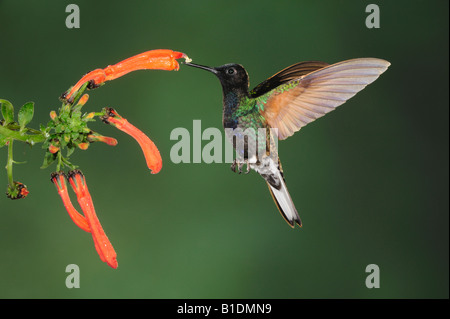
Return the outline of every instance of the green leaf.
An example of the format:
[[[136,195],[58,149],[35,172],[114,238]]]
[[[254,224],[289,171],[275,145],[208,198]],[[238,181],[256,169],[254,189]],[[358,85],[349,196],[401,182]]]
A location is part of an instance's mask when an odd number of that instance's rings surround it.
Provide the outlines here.
[[[58,133],[58,134],[63,132],[64,130],[65,129],[63,124],[58,124],[55,128],[55,132]]]
[[[66,158],[62,157],[62,161],[64,165],[68,167],[72,170],[76,169],[77,167],[78,169],[78,166],[71,163],[68,158]]]
[[[75,150],[75,147],[71,146],[73,147],[69,147],[67,148],[67,152],[66,156],[67,158],[71,155],[72,155]]]
[[[20,127],[21,132],[27,124],[32,120],[34,113],[34,103],[32,102],[28,102],[22,106],[18,113],[18,120]]]
[[[13,106],[9,101],[2,99],[0,99],[1,109],[2,114],[5,121],[4,126],[14,121],[14,110]]]
[[[49,152],[46,152],[44,159],[44,161],[41,167],[39,168],[43,169],[46,168],[56,160],[56,154],[53,154]]]

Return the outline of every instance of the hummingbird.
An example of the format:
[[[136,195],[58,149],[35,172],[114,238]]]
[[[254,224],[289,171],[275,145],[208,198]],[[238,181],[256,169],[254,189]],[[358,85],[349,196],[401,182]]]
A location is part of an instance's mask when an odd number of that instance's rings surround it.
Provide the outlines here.
[[[265,148],[266,152],[250,153],[245,149],[241,157],[233,161],[231,168],[234,172],[242,172],[243,165],[247,165],[247,173],[252,169],[261,175],[266,182],[276,205],[279,211],[287,223],[293,228],[297,225],[301,227],[302,223],[296,208],[287,189],[283,171],[276,147],[276,139],[283,140],[289,137],[306,125],[326,114],[345,102],[378,78],[391,65],[388,61],[376,58],[357,58],[333,64],[317,61],[309,61],[296,63],[278,72],[249,91],[249,75],[242,65],[233,63],[227,64],[217,67],[210,67],[189,62],[183,63],[189,66],[202,69],[213,73],[220,81],[223,93],[223,113],[222,120],[224,129],[266,129],[268,133],[265,139],[258,139],[257,134],[246,135],[245,148],[252,142],[256,143],[258,151]],[[236,139],[228,135],[231,143],[237,152]]]

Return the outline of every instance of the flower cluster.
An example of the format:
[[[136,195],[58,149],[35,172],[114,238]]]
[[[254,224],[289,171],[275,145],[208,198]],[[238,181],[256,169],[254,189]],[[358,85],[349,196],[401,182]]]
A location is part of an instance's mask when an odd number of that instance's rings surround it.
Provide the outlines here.
[[[133,137],[142,149],[147,165],[153,175],[157,173],[162,169],[162,158],[156,146],[147,135],[130,123],[113,109],[109,107],[103,108],[101,112],[82,113],[82,108],[89,99],[89,95],[83,93],[87,89],[94,89],[104,84],[104,82],[116,79],[132,71],[145,69],[178,70],[179,66],[177,59],[182,58],[189,62],[191,60],[183,53],[170,50],[153,50],[136,55],[104,69],[97,69],[83,76],[77,83],[61,96],[62,104],[58,112],[54,111],[50,112],[51,121],[45,126],[41,125],[40,130],[34,130],[26,127],[33,117],[34,107],[32,102],[25,104],[18,113],[18,121],[14,120],[14,110],[12,105],[9,101],[0,99],[1,111],[4,119],[0,123],[0,147],[8,145],[8,158],[7,169],[9,182],[7,196],[13,199],[23,198],[29,194],[28,189],[22,183],[12,180],[12,165],[18,163],[13,160],[12,153],[13,141],[18,140],[33,145],[39,142],[43,143],[42,148],[46,150],[43,163],[41,168],[46,168],[56,161],[56,172],[51,174],[51,180],[54,184],[70,217],[77,226],[92,235],[95,247],[102,261],[106,262],[111,268],[118,268],[117,255],[111,243],[105,233],[95,212],[94,205],[86,183],[85,177],[76,165],[72,164],[69,158],[76,149],[87,150],[92,142],[102,142],[114,147],[119,142],[114,138],[104,136],[90,129],[88,123],[98,118],[107,124],[111,125]],[[79,213],[71,202],[67,183],[75,193],[83,214]],[[69,169],[67,175],[63,170],[65,166]],[[65,156],[61,153],[66,150]]]
[[[66,174],[62,171],[55,172],[51,174],[51,181],[55,184],[59,194],[68,213],[75,224],[83,230],[92,234],[96,249],[102,261],[106,262],[111,268],[117,268],[117,256],[96,215],[92,199],[89,193],[84,175],[79,169],[73,169]],[[102,121],[108,124],[112,124],[120,130],[132,136],[139,144],[143,152],[148,167],[154,175],[162,169],[162,159],[159,151],[156,146],[150,138],[120,115],[113,108],[104,108],[101,117]],[[78,143],[77,146],[82,149],[87,149],[90,143],[100,141],[112,146],[117,145],[117,140],[110,137],[106,137],[94,132],[86,130],[86,134],[76,136],[79,138],[83,138],[84,142]],[[78,202],[84,214],[84,216],[79,213],[73,206],[70,199],[66,182],[68,180],[77,197]],[[69,139],[66,144],[59,142],[54,151],[50,148],[55,144],[50,144],[48,151],[52,154],[61,158],[60,146],[76,145],[74,141]],[[56,140],[61,141],[61,134],[58,138],[52,135],[52,141]],[[72,166],[65,158],[62,163],[68,166]],[[79,145],[87,145],[82,147]]]

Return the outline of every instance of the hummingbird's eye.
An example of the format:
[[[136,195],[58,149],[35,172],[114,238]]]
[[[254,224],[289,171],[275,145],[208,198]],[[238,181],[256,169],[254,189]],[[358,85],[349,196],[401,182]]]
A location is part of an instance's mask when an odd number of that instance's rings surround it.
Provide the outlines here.
[[[228,70],[227,68],[227,73],[228,75],[232,75],[235,74],[235,69],[233,68],[229,68]]]

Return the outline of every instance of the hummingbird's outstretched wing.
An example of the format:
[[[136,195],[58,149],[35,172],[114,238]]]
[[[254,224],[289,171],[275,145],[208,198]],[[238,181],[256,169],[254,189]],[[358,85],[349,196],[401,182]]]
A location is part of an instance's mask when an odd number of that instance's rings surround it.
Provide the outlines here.
[[[257,102],[260,112],[270,126],[278,129],[278,139],[283,140],[290,136],[307,124],[333,110],[338,106],[344,103],[358,92],[377,79],[391,64],[387,61],[375,58],[359,58],[345,61],[330,65],[288,81],[278,80],[282,85],[257,97]],[[256,91],[265,91],[263,87]]]
[[[330,64],[324,62],[318,61],[307,61],[305,62],[300,62],[290,66],[280,71],[258,85],[250,91],[250,96],[254,98],[258,97],[283,84],[299,78],[312,72],[325,67]]]

